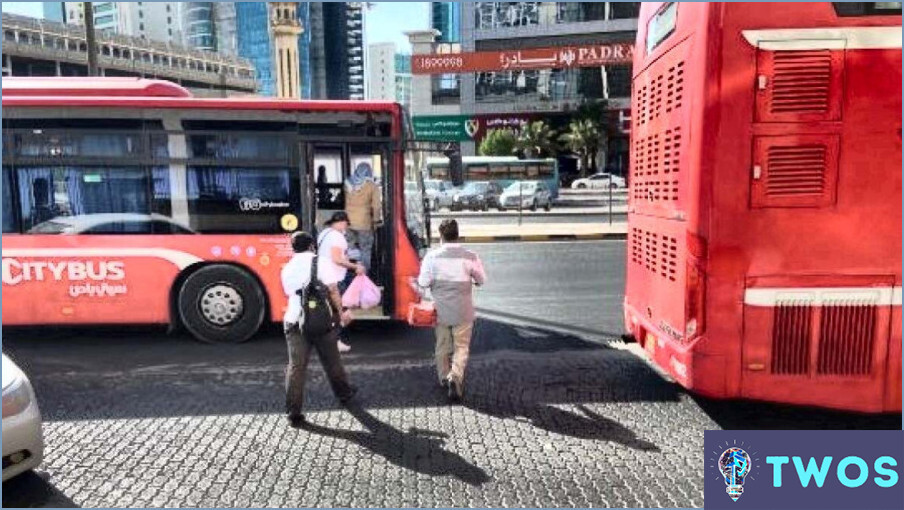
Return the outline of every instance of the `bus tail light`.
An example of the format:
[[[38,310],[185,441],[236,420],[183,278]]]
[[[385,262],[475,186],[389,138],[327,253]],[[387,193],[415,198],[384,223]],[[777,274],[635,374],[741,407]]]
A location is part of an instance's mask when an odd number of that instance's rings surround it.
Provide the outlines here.
[[[705,326],[704,316],[705,312],[705,275],[699,267],[692,261],[688,261],[687,266],[685,311],[686,323],[685,340],[690,340],[703,333]]]

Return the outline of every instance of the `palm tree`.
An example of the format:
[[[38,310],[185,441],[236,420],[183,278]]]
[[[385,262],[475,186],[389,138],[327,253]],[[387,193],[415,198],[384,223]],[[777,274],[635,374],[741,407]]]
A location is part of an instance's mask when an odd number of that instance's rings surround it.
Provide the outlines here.
[[[560,139],[566,146],[570,150],[577,154],[580,158],[581,167],[580,171],[581,177],[586,177],[588,169],[596,171],[596,160],[595,156],[606,141],[606,135],[602,132],[597,124],[590,119],[575,119],[569,125],[569,131],[561,136]]]
[[[528,158],[537,158],[546,156],[555,151],[554,133],[550,127],[543,121],[537,121],[528,124],[523,127],[519,134],[515,144],[516,150],[523,153]]]

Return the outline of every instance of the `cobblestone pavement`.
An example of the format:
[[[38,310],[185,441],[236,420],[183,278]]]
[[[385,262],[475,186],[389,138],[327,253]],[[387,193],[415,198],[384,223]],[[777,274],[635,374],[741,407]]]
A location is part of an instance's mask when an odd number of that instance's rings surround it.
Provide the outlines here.
[[[689,507],[702,506],[702,430],[720,427],[718,404],[707,411],[629,351],[543,330],[479,322],[463,405],[449,405],[434,384],[430,331],[391,327],[386,331],[360,327],[353,336],[353,351],[346,359],[352,379],[361,389],[361,406],[345,410],[334,402],[320,368],[313,363],[308,405],[311,430],[289,429],[281,413],[284,344],[275,332],[250,344],[212,347],[151,331],[67,331],[35,339],[33,331],[4,331],[4,347],[32,377],[45,418],[46,461],[37,473],[3,484],[3,506],[385,506],[532,506]],[[795,425],[772,408],[778,426]],[[825,414],[809,418],[831,427]]]

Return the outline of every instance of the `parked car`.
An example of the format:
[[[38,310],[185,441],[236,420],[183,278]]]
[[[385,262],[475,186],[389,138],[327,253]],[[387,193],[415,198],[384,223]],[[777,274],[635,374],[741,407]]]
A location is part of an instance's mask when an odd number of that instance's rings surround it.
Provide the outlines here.
[[[502,192],[502,186],[495,182],[479,181],[473,181],[468,183],[459,191],[454,194],[451,206],[451,210],[478,210],[485,211],[492,207],[499,207],[499,197]]]
[[[610,173],[600,172],[585,178],[575,180],[571,185],[571,189],[593,189],[622,188],[626,187],[626,182],[624,178]]]
[[[552,208],[552,200],[551,193],[547,185],[541,181],[524,181],[514,183],[505,188],[499,199],[499,210],[512,209],[522,209],[526,208],[534,211],[541,207],[548,211]]]
[[[430,211],[437,211],[443,208],[447,208],[451,207],[454,194],[459,190],[448,181],[431,179],[424,181],[428,207]]]
[[[4,353],[2,359],[2,481],[4,481],[36,467],[43,461],[43,441],[41,416],[31,383],[18,366]]]

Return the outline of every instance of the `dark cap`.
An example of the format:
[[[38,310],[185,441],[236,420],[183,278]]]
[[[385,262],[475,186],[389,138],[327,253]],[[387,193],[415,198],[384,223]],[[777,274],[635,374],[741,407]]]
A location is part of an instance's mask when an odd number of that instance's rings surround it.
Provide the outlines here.
[[[337,222],[349,222],[349,217],[345,211],[336,211],[325,223],[325,225],[331,225]]]

